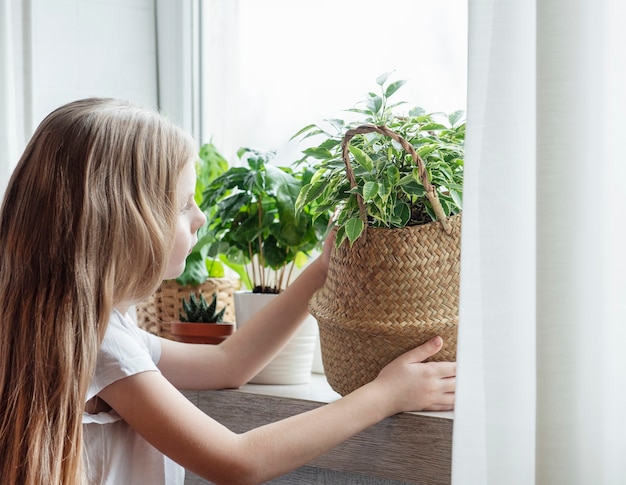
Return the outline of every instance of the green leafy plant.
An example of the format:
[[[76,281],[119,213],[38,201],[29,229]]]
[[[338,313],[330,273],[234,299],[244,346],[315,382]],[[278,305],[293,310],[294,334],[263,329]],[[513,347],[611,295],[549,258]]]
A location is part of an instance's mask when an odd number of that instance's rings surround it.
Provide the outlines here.
[[[390,72],[377,77],[379,92],[369,92],[366,99],[347,111],[355,114],[357,119],[349,122],[339,119],[326,119],[326,125],[312,124],[303,128],[291,138],[302,141],[315,137],[322,138],[321,143],[304,149],[302,162],[316,169],[309,183],[303,186],[296,204],[298,211],[309,205],[314,217],[326,216],[330,211],[335,212],[335,224],[338,228],[336,240],[337,247],[347,238],[351,244],[363,234],[364,224],[359,214],[358,194],[364,199],[368,226],[391,228],[422,224],[437,220],[412,156],[398,141],[375,132],[355,135],[350,141],[348,148],[357,186],[351,189],[342,155],[342,141],[348,131],[362,125],[370,125],[389,128],[410,144],[425,163],[429,181],[435,188],[446,217],[462,212],[463,174],[465,124],[464,111],[457,111],[448,115],[441,113],[427,113],[420,107],[405,108],[406,101],[390,104],[389,99],[405,84],[404,80],[389,82]]]
[[[202,294],[196,295],[195,293],[191,292],[188,300],[184,298],[182,300],[183,311],[179,313],[179,318],[181,322],[210,323],[218,323],[222,322],[225,311],[225,307],[218,312],[217,309],[218,298],[217,293],[213,293],[212,300],[209,304]]]
[[[320,214],[314,221],[308,205],[302,205],[297,213],[295,207],[296,200],[303,186],[310,181],[313,171],[304,165],[297,173],[290,167],[277,167],[271,164],[276,152],[265,152],[243,147],[237,152],[242,166],[232,167],[205,188],[201,209],[214,211],[207,230],[214,240],[208,255],[224,254],[229,264],[243,265],[249,278],[243,283],[255,293],[278,293],[288,285],[294,266],[305,262],[310,252],[319,246],[329,218]]]

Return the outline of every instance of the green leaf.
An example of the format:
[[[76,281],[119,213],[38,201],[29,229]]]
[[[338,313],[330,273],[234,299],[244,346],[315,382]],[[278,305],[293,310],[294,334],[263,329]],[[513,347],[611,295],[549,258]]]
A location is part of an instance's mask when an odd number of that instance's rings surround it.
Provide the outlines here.
[[[414,180],[419,184],[421,185],[422,183],[418,167],[414,167],[411,172]]]
[[[269,236],[264,240],[263,247],[263,253],[265,257],[265,261],[267,266],[273,269],[277,269],[284,265],[287,258],[287,248],[281,247],[277,239],[273,236]]]
[[[388,98],[392,96],[399,88],[403,86],[406,82],[405,80],[400,80],[390,84],[385,91],[385,96]]]
[[[419,117],[425,115],[426,112],[425,111],[422,107],[414,107],[409,111],[408,115],[411,117]]]
[[[205,258],[205,264],[208,274],[208,278],[221,278],[225,277],[225,273],[224,266],[220,261],[213,259]]]
[[[187,285],[196,286],[204,282],[208,277],[205,261],[200,252],[192,252],[187,258],[185,264],[185,271],[175,280],[180,284],[185,286]]]
[[[371,158],[362,150],[356,146],[350,145],[349,148],[350,153],[352,154],[359,165],[364,168],[368,172],[373,170],[373,162]]]
[[[333,157],[333,155],[327,148],[321,147],[311,147],[304,150],[303,151],[304,154],[320,160],[325,160]]]
[[[366,105],[372,114],[373,113],[378,113],[383,105],[383,100],[380,96],[376,96],[371,98],[366,101]]]
[[[217,296],[215,293],[211,302],[206,309],[206,314],[214,317],[216,309],[217,305]],[[207,307],[207,302],[203,295],[202,294],[200,295],[201,301],[201,307]]]
[[[402,183],[402,190],[407,194],[416,197],[425,197],[426,192],[422,184],[417,182],[411,176],[411,181],[406,183]]]
[[[221,262],[232,270],[237,274],[240,279],[241,283],[244,287],[248,289],[252,289],[252,284],[243,264],[238,263],[233,259],[229,259],[225,254],[221,254],[220,257]]]
[[[308,195],[307,200],[310,202],[318,198],[322,194],[328,183],[325,179],[321,179],[314,182],[310,185],[310,189],[307,194]]]
[[[266,165],[266,186],[267,190],[272,190],[279,197],[279,201],[285,204],[289,204],[294,205],[301,188],[301,182],[292,175],[279,168],[270,165]]]
[[[335,245],[336,247],[340,247],[341,245],[347,237],[345,225],[344,227],[343,225],[339,227],[335,236]]]
[[[379,185],[378,189],[378,193],[382,200],[385,201],[390,195],[394,186],[394,185],[389,182],[389,179],[382,179],[381,183]]]
[[[429,123],[422,126],[421,129],[425,131],[434,131],[445,130],[447,127],[444,125],[437,123],[432,122],[434,123]]]
[[[452,188],[449,188],[450,195],[456,206],[457,206],[461,211],[463,206],[462,197],[462,192],[459,191]]]
[[[360,237],[364,229],[364,225],[363,221],[359,218],[352,218],[346,222],[345,226],[346,230],[346,234],[349,240],[351,245],[355,242],[354,241]]]
[[[394,215],[398,221],[396,225],[399,227],[404,227],[408,222],[410,218],[411,213],[409,205],[406,202],[398,201],[394,207]]]
[[[430,144],[423,145],[419,147],[416,151],[418,155],[422,158],[428,157],[427,156],[438,148],[437,145],[428,143]]]
[[[368,201],[372,199],[376,196],[378,192],[379,184],[375,182],[366,182],[363,187],[363,193],[362,195],[365,201]]]
[[[448,116],[448,120],[451,126],[454,127],[456,126],[458,122],[464,119],[465,112],[462,110],[457,110]]]
[[[234,219],[243,207],[247,206],[252,203],[252,200],[250,194],[240,192],[226,198],[221,201],[218,205],[216,216],[222,220],[227,220]]]
[[[387,80],[393,72],[394,71],[390,71],[390,72],[383,73],[378,76],[375,81],[378,85],[383,86]]]
[[[301,129],[290,138],[290,141],[292,141],[300,136],[305,133],[316,132],[313,134],[318,134],[323,132],[319,129],[316,124],[309,124]]]
[[[400,172],[397,166],[393,165],[389,165],[386,170],[387,180],[391,186],[393,186],[397,184],[400,179]]]

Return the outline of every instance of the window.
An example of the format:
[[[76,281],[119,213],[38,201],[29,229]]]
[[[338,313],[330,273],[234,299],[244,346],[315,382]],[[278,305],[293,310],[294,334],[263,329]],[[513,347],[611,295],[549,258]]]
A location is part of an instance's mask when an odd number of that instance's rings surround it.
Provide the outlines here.
[[[201,12],[202,72],[201,94],[202,102],[202,143],[212,139],[232,163],[237,149],[242,146],[278,151],[276,164],[287,165],[299,158],[302,146],[288,140],[303,126],[332,117],[346,117],[343,111],[364,98],[367,92],[377,90],[376,77],[384,72],[395,71],[395,78],[409,81],[394,98],[433,111],[451,112],[466,107],[467,6],[465,1],[389,0],[383,3],[370,0],[323,0],[309,1],[271,0],[240,0],[236,2],[202,2]]]

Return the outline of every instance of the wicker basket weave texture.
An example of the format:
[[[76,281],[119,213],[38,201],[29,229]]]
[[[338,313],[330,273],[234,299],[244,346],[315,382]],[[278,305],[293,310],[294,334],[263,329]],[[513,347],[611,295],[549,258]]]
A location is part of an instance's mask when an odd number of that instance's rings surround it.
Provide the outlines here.
[[[331,387],[337,392],[344,395],[374,379],[385,365],[401,354],[437,335],[444,339],[444,347],[431,360],[456,361],[456,351],[459,293],[461,215],[448,218],[452,229],[450,234],[444,233],[439,222],[394,229],[367,228],[366,236],[357,240],[351,248],[346,242],[332,252],[327,280],[323,288],[316,293],[310,303],[310,311],[318,320],[324,368]]]
[[[164,281],[154,294],[136,307],[138,325],[151,333],[167,338],[171,338],[170,323],[179,319],[179,314],[182,310],[182,298],[188,299],[191,292],[199,293],[210,299],[215,292],[218,296],[218,310],[225,307],[224,322],[235,322],[234,292],[239,289],[240,283],[238,279],[224,278],[211,278],[197,286],[183,286],[172,280]]]

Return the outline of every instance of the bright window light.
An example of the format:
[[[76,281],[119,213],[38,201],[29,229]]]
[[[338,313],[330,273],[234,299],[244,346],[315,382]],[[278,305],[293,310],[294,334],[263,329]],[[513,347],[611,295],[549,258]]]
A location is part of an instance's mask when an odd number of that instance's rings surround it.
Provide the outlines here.
[[[278,153],[275,164],[287,165],[299,158],[301,146],[288,140],[303,126],[333,117],[348,118],[344,110],[352,107],[369,92],[377,90],[376,76],[394,70],[394,78],[409,80],[393,98],[430,111],[452,112],[466,107],[467,69],[467,0],[388,0],[384,2],[368,0],[327,0],[305,1],[281,0],[241,0],[233,2],[215,1],[202,3],[202,143],[212,139],[232,163],[236,161],[235,152],[239,147],[246,146],[264,150],[275,149]]]

